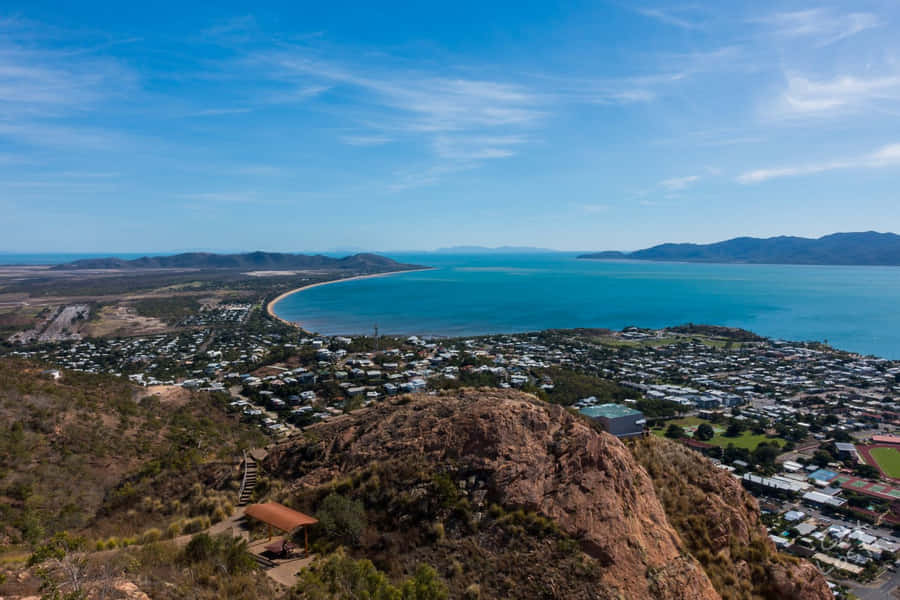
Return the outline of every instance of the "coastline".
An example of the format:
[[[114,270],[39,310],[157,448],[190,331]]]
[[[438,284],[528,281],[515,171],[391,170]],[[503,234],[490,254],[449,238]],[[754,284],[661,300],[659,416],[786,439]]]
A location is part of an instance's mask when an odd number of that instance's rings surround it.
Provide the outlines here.
[[[388,276],[403,273],[408,273],[434,270],[436,267],[421,268],[397,271],[393,271],[348,277],[314,283],[287,291],[279,295],[266,304],[266,311],[269,316],[288,325],[299,328],[302,326],[299,323],[287,320],[280,317],[275,313],[274,308],[276,304],[287,297],[299,292],[320,286],[343,282],[366,279]]]

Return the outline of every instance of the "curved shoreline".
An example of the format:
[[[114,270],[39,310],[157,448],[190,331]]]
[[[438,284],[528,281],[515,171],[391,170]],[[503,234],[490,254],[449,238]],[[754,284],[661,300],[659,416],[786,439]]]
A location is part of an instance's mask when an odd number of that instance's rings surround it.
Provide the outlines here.
[[[287,291],[279,295],[267,303],[266,307],[266,311],[269,316],[291,326],[297,327],[301,327],[300,323],[284,319],[276,314],[274,308],[276,304],[287,297],[299,292],[320,286],[343,282],[366,279],[381,277],[399,274],[433,270],[437,267],[427,267],[407,270],[393,271],[348,277],[314,283]]]

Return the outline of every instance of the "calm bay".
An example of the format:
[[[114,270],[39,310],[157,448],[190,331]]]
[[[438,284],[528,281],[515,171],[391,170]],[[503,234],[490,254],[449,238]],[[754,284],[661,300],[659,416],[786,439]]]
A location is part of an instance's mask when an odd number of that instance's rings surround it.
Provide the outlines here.
[[[433,254],[391,254],[396,260],[435,267],[431,270],[323,285],[288,296],[274,306],[279,317],[301,324],[305,329],[327,335],[371,333],[376,323],[381,334],[458,336],[532,331],[551,328],[593,327],[619,329],[629,325],[657,328],[691,322],[744,328],[766,336],[783,339],[826,341],[839,349],[900,359],[900,267],[712,264],[585,260],[568,253],[528,254]]]

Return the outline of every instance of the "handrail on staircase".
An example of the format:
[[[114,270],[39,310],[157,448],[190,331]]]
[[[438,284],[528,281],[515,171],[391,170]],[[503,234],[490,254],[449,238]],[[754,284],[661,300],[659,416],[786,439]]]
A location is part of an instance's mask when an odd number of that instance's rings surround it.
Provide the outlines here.
[[[248,457],[246,449],[243,449],[242,452],[244,468],[243,476],[238,498],[239,502],[242,497],[243,497],[247,482],[248,476]]]

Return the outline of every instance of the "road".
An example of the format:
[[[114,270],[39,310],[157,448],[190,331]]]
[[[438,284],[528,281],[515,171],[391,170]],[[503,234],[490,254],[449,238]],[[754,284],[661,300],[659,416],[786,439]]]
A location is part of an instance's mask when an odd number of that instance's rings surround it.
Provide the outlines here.
[[[899,597],[896,593],[900,587],[900,572],[891,573],[887,572],[890,577],[877,580],[871,584],[866,585],[850,582],[841,582],[845,585],[857,596],[862,600],[892,600]]]

